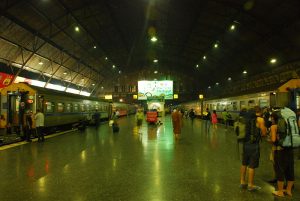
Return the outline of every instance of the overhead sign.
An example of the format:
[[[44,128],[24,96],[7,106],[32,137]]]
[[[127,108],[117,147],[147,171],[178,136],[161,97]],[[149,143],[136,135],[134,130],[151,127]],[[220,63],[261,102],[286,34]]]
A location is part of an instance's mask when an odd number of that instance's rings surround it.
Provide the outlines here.
[[[10,85],[14,77],[13,75],[8,74],[0,72],[0,88],[2,88],[6,87]]]
[[[155,98],[153,97],[159,98],[170,99],[168,100],[173,99],[173,81],[138,81],[138,100],[146,100],[150,98],[150,97]]]

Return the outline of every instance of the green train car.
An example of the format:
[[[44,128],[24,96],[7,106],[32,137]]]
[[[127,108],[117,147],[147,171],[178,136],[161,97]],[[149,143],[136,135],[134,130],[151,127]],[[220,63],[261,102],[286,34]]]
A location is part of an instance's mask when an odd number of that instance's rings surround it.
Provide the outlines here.
[[[38,108],[45,114],[45,126],[49,132],[54,132],[58,130],[71,128],[79,122],[93,123],[93,115],[96,110],[101,113],[101,121],[108,120],[112,112],[117,109],[121,111],[123,116],[131,113],[135,113],[135,106],[124,103],[112,103],[94,98],[71,94],[54,90],[31,86],[25,83],[16,83],[0,90],[1,96],[1,115],[3,115],[10,127],[22,127],[25,113],[31,110],[34,114]]]

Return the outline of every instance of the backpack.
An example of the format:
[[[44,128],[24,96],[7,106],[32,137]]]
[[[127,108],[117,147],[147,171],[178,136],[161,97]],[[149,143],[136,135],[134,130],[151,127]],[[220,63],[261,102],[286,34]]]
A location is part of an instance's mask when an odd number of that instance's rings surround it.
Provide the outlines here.
[[[279,138],[277,142],[278,147],[279,146],[286,147],[291,147],[295,148],[300,146],[300,138],[296,115],[291,109],[285,107],[285,108],[280,109],[278,112],[279,119],[278,120],[277,127],[277,131]]]
[[[257,119],[258,117],[254,114],[256,113],[251,113],[246,120],[246,131],[245,142],[253,144],[258,143],[261,139],[261,130],[258,126],[257,128]]]
[[[241,140],[245,139],[246,133],[246,123],[245,118],[240,116],[236,122],[234,122],[234,130],[237,136],[238,141],[239,140]]]

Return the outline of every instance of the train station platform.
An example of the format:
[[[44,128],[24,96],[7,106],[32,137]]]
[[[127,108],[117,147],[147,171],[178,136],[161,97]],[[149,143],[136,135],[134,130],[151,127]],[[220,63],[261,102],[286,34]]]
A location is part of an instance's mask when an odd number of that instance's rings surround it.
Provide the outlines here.
[[[258,192],[250,192],[239,188],[240,157],[237,148],[236,138],[232,130],[225,130],[223,125],[219,125],[217,132],[206,132],[203,121],[196,119],[193,124],[189,119],[184,119],[181,140],[175,141],[173,137],[171,119],[169,115],[162,119],[163,124],[158,126],[150,125],[144,122],[139,135],[133,115],[119,119],[120,133],[113,133],[108,124],[102,124],[99,128],[89,127],[84,132],[76,131],[46,139],[44,143],[32,142],[9,148],[0,151],[0,201],[54,201],[70,201],[120,200],[131,201],[194,201],[253,201],[277,200],[271,193],[275,188],[266,181],[272,179],[272,166],[269,160],[270,146],[267,142],[262,142],[260,166],[256,171],[255,183],[263,188]],[[300,186],[297,181],[300,181],[300,162],[295,154],[295,167],[296,183],[292,198],[286,198],[290,200],[300,200]]]

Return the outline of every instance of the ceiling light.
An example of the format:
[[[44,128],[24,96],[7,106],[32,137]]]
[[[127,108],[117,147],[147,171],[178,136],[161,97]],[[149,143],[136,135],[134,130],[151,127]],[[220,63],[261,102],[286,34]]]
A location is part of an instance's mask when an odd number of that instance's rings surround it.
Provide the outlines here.
[[[156,59],[154,59],[153,62],[156,63],[159,61]]]
[[[235,30],[235,25],[231,25],[230,28],[231,31]]]
[[[113,65],[112,64],[112,68],[115,68],[117,66]]]
[[[79,32],[80,30],[78,26],[76,26],[75,29],[76,32]]]
[[[157,37],[153,36],[152,38],[151,36],[151,41],[153,42],[157,42],[158,38],[157,40]]]
[[[97,48],[96,45],[92,48],[96,49]]]
[[[217,85],[219,85],[218,81],[216,84]]]
[[[67,72],[62,73],[65,75],[67,75]]]
[[[197,68],[200,66],[197,64],[196,67]]]
[[[83,78],[80,80],[84,81],[84,78]]]
[[[120,74],[123,72],[120,70],[119,73]]]
[[[94,82],[92,85],[93,86],[95,86]]]
[[[230,77],[228,77],[228,81],[231,81],[233,79]]]
[[[214,48],[218,48],[218,43],[215,43],[214,46]]]
[[[208,86],[208,89],[211,89],[211,86]]]
[[[103,85],[102,87],[101,85],[101,89],[104,89]]]
[[[204,60],[206,60],[206,56],[204,54],[203,59]]]
[[[271,64],[275,64],[277,61],[278,60],[274,58],[273,57],[270,61]]]
[[[41,61],[37,64],[42,65],[43,65],[43,62]]]
[[[245,70],[244,69],[243,74],[247,74],[247,71]]]
[[[154,74],[157,74],[158,72],[159,71],[154,71]]]
[[[119,99],[120,102],[123,102],[123,99]]]
[[[105,60],[108,60],[108,57],[105,57]]]

